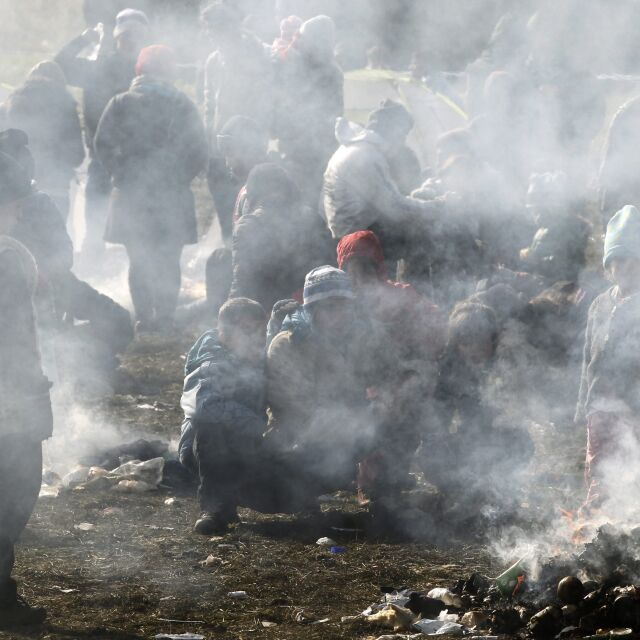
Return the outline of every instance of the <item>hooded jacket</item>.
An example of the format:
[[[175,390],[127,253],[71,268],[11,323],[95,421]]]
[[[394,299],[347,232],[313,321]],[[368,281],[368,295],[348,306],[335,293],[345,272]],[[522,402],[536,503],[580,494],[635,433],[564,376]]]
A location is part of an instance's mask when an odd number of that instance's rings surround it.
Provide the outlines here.
[[[386,143],[380,135],[373,131],[339,118],[336,124],[336,137],[341,146],[333,155],[324,174],[323,193],[324,216],[334,238],[339,239],[350,233],[369,228],[375,223],[396,224],[407,224],[412,216],[423,216],[434,213],[438,207],[433,203],[402,195],[392,177],[390,164],[385,151]]]
[[[181,461],[189,460],[197,429],[227,429],[243,438],[260,439],[266,425],[264,365],[256,365],[240,360],[220,344],[217,331],[211,330],[204,333],[196,342],[187,355],[183,392],[181,402],[185,417],[178,449]]]
[[[168,83],[154,77],[142,75],[136,78],[127,92],[114,97],[109,103],[99,123],[95,141],[95,149],[99,159],[111,176],[115,187],[106,234],[106,241],[126,244],[133,236],[141,236],[151,241],[170,237],[178,243],[189,244],[197,241],[194,199],[190,187],[191,181],[206,167],[207,151],[204,128],[196,107],[187,96]]]

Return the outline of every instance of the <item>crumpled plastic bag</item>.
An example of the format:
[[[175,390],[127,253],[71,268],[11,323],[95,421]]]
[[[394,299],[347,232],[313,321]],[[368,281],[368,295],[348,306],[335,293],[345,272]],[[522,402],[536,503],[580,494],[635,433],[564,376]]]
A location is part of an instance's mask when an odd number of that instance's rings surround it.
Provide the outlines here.
[[[460,636],[464,634],[464,627],[460,624],[448,621],[423,619],[414,623],[413,628],[419,630],[424,635],[430,636],[441,635],[455,635]]]
[[[114,476],[129,480],[138,480],[157,487],[162,481],[164,466],[164,458],[158,457],[144,462],[136,460],[125,463],[121,465],[109,473],[109,476]]]

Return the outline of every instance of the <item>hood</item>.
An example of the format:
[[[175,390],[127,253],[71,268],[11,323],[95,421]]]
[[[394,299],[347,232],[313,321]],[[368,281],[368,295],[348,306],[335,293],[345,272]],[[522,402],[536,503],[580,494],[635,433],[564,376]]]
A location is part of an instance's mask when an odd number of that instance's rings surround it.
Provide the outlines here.
[[[216,362],[229,359],[231,354],[220,344],[217,330],[209,330],[204,333],[196,342],[190,350],[187,355],[185,366],[185,376],[189,375],[205,362],[209,361]]]
[[[380,147],[384,147],[384,141],[381,136],[375,132],[347,119],[340,117],[336,119],[335,134],[336,140],[342,145],[346,146],[363,142],[373,144]]]

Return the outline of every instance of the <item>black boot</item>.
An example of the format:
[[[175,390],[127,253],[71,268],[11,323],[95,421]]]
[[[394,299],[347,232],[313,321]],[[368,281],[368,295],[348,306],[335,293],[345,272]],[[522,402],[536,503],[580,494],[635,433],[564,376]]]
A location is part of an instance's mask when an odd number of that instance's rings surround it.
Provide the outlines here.
[[[239,518],[235,509],[215,512],[203,512],[200,517],[196,522],[194,526],[194,531],[199,534],[208,536],[215,535],[223,535],[227,533],[230,524],[238,522]]]
[[[43,623],[46,618],[46,610],[42,608],[32,607],[26,603],[24,599],[17,594],[17,586],[14,580],[10,579],[8,583],[0,590],[0,629],[9,629],[17,627],[37,626]]]

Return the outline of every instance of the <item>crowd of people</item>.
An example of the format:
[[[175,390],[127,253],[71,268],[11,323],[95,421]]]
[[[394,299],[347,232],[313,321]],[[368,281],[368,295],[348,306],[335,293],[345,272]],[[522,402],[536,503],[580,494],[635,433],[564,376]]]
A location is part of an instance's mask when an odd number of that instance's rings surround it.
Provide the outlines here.
[[[265,512],[314,513],[322,494],[354,489],[380,534],[399,524],[394,509],[420,473],[445,496],[449,518],[463,520],[491,505],[508,511],[535,449],[526,427],[530,421],[567,423],[574,419],[587,433],[585,514],[606,505],[613,468],[640,443],[636,390],[640,272],[640,219],[635,144],[640,128],[638,98],[629,100],[608,123],[604,96],[582,61],[539,35],[553,20],[553,2],[534,12],[527,2],[503,17],[482,54],[458,74],[439,74],[439,92],[465,116],[465,126],[440,132],[428,167],[421,166],[411,134],[416,121],[402,99],[385,99],[360,123],[345,117],[344,76],[336,56],[337,30],[332,17],[284,15],[272,42],[234,0],[220,0],[202,9],[201,25],[209,51],[196,64],[184,63],[169,46],[154,41],[154,25],[142,9],[119,6],[105,26],[92,23],[51,59],[38,63],[0,107],[0,617],[33,623],[45,614],[20,600],[12,573],[15,543],[34,508],[42,473],[41,443],[52,434],[52,410],[39,350],[63,332],[83,359],[112,369],[134,336],[191,331],[188,322],[210,325],[186,356],[179,459],[197,480],[201,513],[194,530],[203,535],[225,534],[243,506]],[[183,247],[199,242],[193,180],[205,176],[221,233],[221,245],[206,260],[206,296],[194,314],[179,314]],[[133,314],[74,275],[74,257],[99,265],[111,243],[125,246]],[[67,231],[70,183],[82,163],[88,163],[84,244],[75,248]],[[602,129],[608,129],[600,174],[598,212],[590,195],[589,148]],[[413,82],[429,85],[420,72],[421,51],[414,59]],[[369,54],[373,64],[388,66],[380,48]],[[604,235],[602,270],[589,255],[598,255]],[[506,44],[516,41],[517,55],[505,56]]]

